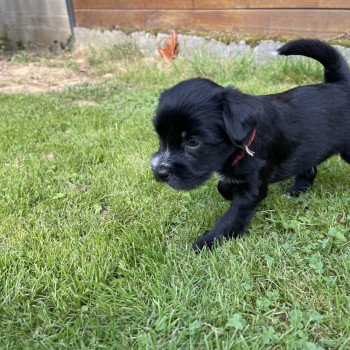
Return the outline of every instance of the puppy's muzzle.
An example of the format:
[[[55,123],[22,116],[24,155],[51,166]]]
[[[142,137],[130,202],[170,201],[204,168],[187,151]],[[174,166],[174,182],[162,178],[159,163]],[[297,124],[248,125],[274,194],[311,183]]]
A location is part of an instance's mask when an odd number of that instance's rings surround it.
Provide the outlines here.
[[[170,166],[168,163],[169,154],[167,152],[161,153],[158,152],[153,155],[151,161],[151,167],[156,179],[159,181],[166,182],[170,175]]]
[[[153,170],[154,172],[154,174],[157,180],[160,181],[164,182],[165,181],[169,178],[170,174],[170,173],[169,169],[163,166],[160,166]]]

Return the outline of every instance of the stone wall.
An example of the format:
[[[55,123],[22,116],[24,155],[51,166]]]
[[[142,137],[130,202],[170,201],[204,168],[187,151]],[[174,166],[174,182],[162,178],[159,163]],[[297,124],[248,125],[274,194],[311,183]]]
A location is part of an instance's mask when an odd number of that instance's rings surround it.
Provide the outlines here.
[[[38,46],[50,46],[55,40],[59,42],[65,43],[71,35],[69,20],[67,9],[66,0],[0,0],[0,37],[5,37],[11,40],[29,42]]]
[[[271,58],[274,51],[284,44],[282,42],[267,40],[262,40],[254,46],[252,46],[243,41],[226,44],[217,40],[190,35],[185,35],[177,34],[179,49],[179,57],[190,56],[197,52],[205,51],[219,58],[237,57],[237,55],[250,54],[259,61]],[[111,47],[112,45],[129,44],[133,45],[146,55],[155,56],[159,56],[157,45],[164,46],[166,39],[170,34],[159,33],[156,35],[144,32],[134,32],[130,34],[125,34],[124,32],[116,30],[101,30],[82,28],[74,28],[75,40],[75,44],[76,48],[93,47],[99,49]],[[350,48],[346,47],[336,46],[336,47],[350,62]]]

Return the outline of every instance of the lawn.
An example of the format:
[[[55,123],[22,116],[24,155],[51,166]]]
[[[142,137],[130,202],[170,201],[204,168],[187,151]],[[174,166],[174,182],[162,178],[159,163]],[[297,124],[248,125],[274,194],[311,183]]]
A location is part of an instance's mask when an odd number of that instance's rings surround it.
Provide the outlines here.
[[[107,81],[70,87],[60,92],[33,95],[25,94],[0,94],[0,349],[336,349],[350,349],[350,166],[335,157],[321,165],[313,189],[296,200],[284,195],[291,181],[273,185],[244,238],[228,242],[212,253],[206,252],[196,255],[191,250],[191,244],[201,233],[211,227],[229,205],[217,194],[215,177],[193,192],[179,192],[155,182],[150,170],[149,160],[158,145],[151,121],[160,91],[183,79],[198,76],[210,78],[221,84],[234,85],[248,93],[264,94],[282,91],[297,85],[322,81],[322,68],[314,62],[283,59],[260,65],[247,58],[232,60],[217,60],[206,54],[179,60],[168,66],[124,48],[115,48],[105,52],[90,52],[89,63],[97,72],[114,74]]]

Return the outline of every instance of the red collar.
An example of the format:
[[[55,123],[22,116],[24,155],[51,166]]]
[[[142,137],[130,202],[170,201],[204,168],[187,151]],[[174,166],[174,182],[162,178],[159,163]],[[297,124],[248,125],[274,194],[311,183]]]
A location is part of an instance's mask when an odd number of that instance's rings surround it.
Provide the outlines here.
[[[252,156],[254,155],[254,152],[250,151],[249,148],[252,143],[254,140],[256,132],[256,128],[255,128],[252,133],[248,141],[244,147],[238,154],[234,156],[231,162],[231,165],[234,166],[244,157],[246,153],[247,153]]]

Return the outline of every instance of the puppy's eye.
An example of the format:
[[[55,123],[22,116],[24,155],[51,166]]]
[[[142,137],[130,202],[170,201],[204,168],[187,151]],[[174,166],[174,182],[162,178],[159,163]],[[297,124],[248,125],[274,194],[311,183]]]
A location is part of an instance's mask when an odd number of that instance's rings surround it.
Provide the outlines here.
[[[199,146],[199,142],[198,139],[192,137],[192,138],[187,139],[185,145],[186,143],[186,146],[191,148],[195,148]]]

